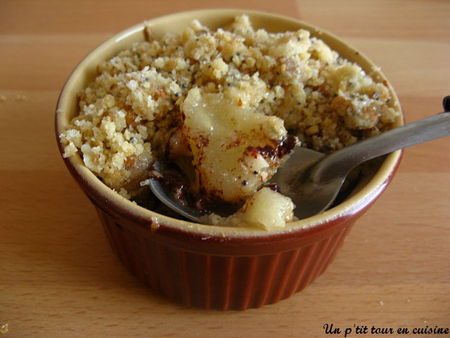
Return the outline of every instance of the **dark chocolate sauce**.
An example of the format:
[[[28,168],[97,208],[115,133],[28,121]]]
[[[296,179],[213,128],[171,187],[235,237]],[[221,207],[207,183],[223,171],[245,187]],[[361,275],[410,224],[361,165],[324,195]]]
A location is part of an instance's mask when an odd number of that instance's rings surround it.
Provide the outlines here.
[[[202,214],[211,214],[213,211],[220,215],[228,215],[238,210],[241,204],[230,203],[223,200],[213,194],[202,191],[196,192],[192,190],[192,184],[180,168],[174,164],[165,164],[163,169],[160,171],[153,169],[149,172],[149,178],[158,180],[163,187],[181,204],[197,210]],[[208,195],[208,198],[203,197]]]
[[[247,154],[256,158],[258,154],[267,159],[274,161],[281,158],[292,151],[292,149],[296,146],[297,142],[297,138],[293,135],[289,135],[282,140],[283,141],[276,142],[272,145],[268,145],[263,147],[255,147],[251,146],[246,149]]]

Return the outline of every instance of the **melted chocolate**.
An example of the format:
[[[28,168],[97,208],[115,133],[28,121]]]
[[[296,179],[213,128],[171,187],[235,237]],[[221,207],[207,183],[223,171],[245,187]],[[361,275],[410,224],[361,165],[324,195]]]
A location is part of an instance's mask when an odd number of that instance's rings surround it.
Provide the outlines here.
[[[268,145],[263,147],[255,147],[251,146],[246,149],[247,153],[256,158],[258,154],[267,159],[274,161],[281,158],[292,151],[292,149],[296,146],[297,142],[297,138],[293,135],[289,135],[282,140],[283,141],[276,142],[272,145]]]
[[[241,205],[226,202],[219,198],[201,191],[197,193],[193,191],[189,180],[179,167],[173,164],[167,164],[160,172],[154,169],[149,172],[149,178],[158,180],[172,196],[182,204],[191,208],[196,209],[202,214],[209,214],[213,212],[217,213],[220,215],[228,215],[236,211]],[[207,199],[199,196],[211,196]]]

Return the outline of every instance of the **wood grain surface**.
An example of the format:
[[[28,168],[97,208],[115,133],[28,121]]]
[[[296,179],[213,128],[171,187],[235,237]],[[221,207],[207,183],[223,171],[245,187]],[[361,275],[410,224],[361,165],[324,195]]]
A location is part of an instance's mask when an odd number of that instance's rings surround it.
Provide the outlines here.
[[[450,94],[450,1],[389,0],[367,1],[266,0],[228,1],[137,0],[129,1],[46,0],[38,1],[0,0],[0,325],[0,337],[343,337],[345,328],[353,329],[346,337],[367,336],[397,336],[397,334],[371,334],[371,328],[408,328],[411,337],[440,337],[445,335],[412,334],[413,328],[450,327],[450,139],[441,139],[406,150],[400,170],[393,183],[373,207],[355,226],[333,264],[314,284],[302,292],[277,304],[240,312],[219,312],[185,308],[154,295],[127,272],[113,255],[94,210],[71,178],[58,154],[53,130],[54,110],[59,92],[71,70],[91,49],[113,34],[144,19],[194,8],[236,7],[260,10],[292,16],[319,26],[340,36],[365,53],[381,67],[398,92],[407,121],[412,121],[440,112],[442,96]],[[341,330],[340,334],[326,333],[323,326],[328,323]],[[368,327],[368,333],[356,333],[356,326]]]

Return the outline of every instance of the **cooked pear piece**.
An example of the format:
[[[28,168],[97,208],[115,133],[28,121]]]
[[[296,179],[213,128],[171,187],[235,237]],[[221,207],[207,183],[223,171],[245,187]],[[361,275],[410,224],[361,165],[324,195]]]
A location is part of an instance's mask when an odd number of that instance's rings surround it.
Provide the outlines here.
[[[239,100],[231,100],[220,93],[204,93],[198,88],[193,88],[189,92],[182,106],[182,111],[184,120],[182,130],[191,150],[196,174],[195,190],[205,196],[206,199],[215,200],[219,199],[231,203],[241,203],[256,192],[262,184],[268,181],[298,143],[297,139],[288,135],[282,120],[278,117],[265,115],[256,111],[255,107],[248,105],[239,105]]]

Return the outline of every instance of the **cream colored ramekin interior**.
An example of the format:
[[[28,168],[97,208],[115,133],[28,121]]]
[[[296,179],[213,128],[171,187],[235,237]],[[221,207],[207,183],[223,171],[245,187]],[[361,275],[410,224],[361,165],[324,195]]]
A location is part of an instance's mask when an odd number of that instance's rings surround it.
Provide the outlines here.
[[[69,77],[61,93],[57,107],[56,122],[56,131],[58,135],[69,126],[71,120],[78,112],[77,93],[95,78],[97,64],[113,56],[121,50],[129,47],[133,42],[144,41],[144,27],[149,26],[155,37],[160,37],[167,32],[178,32],[182,30],[194,19],[198,19],[204,24],[213,29],[226,25],[238,14],[248,14],[255,28],[263,28],[271,32],[281,32],[289,30],[308,29],[312,35],[321,39],[342,56],[357,63],[369,74],[377,80],[387,83],[399,112],[401,109],[397,96],[392,87],[380,70],[365,56],[335,36],[318,28],[291,18],[265,13],[247,10],[225,9],[218,10],[214,9],[178,13],[146,21],[125,30],[109,39],[94,50],[81,61]],[[84,165],[80,156],[73,156],[68,160],[85,182],[93,188],[113,206],[120,206],[119,210],[125,207],[129,213],[139,218],[173,227],[191,231],[210,236],[268,236],[275,233],[297,231],[314,226],[324,226],[332,220],[351,215],[366,205],[368,201],[373,200],[388,183],[400,158],[400,150],[388,155],[371,180],[363,187],[349,198],[333,208],[312,217],[294,222],[284,229],[276,232],[269,232],[262,230],[254,229],[223,227],[199,224],[180,220],[159,214],[139,206],[123,197],[108,187],[89,170]],[[403,124],[403,119],[398,124]]]

